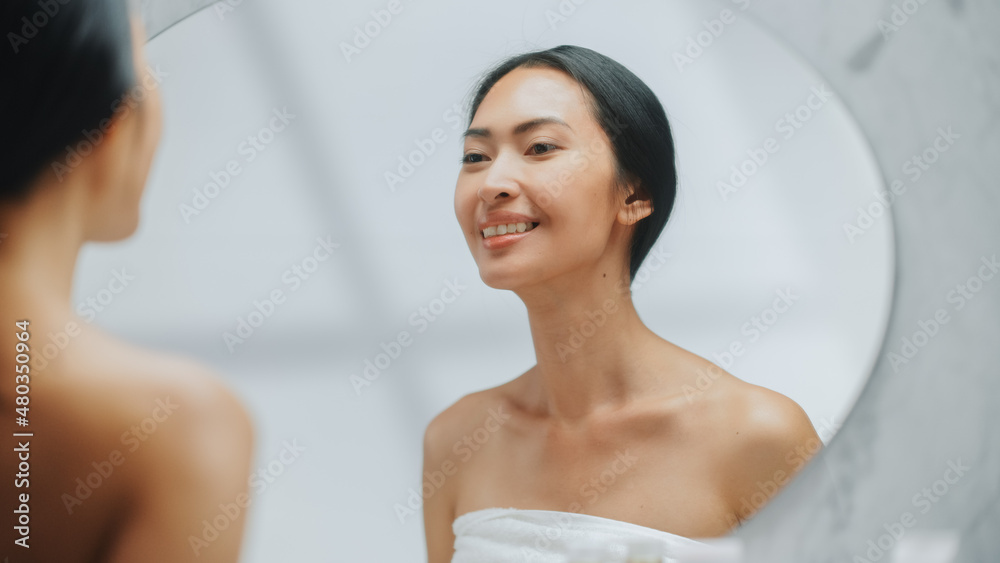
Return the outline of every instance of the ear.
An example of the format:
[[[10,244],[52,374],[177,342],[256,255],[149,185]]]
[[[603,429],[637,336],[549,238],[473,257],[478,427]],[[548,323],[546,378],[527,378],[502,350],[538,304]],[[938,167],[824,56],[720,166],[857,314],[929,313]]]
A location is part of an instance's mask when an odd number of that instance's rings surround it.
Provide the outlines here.
[[[632,189],[630,195],[625,199],[624,203],[618,213],[617,218],[619,222],[625,225],[632,225],[644,218],[648,217],[652,212],[652,203],[650,199],[641,197],[636,190]]]

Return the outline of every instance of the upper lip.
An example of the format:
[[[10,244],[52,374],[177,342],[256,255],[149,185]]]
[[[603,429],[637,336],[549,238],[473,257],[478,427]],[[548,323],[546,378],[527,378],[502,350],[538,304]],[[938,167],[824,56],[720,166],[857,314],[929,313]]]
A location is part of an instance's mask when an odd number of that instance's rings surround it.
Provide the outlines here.
[[[478,227],[480,231],[492,226],[504,225],[522,223],[538,223],[538,220],[524,215],[507,211],[495,211],[488,214],[478,221]]]

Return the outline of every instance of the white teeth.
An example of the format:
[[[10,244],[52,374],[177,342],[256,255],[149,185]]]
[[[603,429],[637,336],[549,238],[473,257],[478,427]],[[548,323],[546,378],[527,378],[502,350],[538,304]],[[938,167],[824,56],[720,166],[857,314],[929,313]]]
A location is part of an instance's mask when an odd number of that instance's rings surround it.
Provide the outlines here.
[[[514,233],[523,233],[531,230],[535,227],[533,223],[513,223],[505,225],[500,225],[488,227],[482,231],[483,237],[488,238],[496,236]]]

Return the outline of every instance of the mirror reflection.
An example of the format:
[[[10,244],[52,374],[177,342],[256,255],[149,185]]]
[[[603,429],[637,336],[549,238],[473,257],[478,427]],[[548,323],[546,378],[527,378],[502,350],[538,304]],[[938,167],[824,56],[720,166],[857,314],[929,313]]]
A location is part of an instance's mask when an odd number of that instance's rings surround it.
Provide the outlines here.
[[[621,552],[634,534],[676,547],[724,535],[760,511],[836,432],[860,391],[880,345],[890,299],[892,252],[889,217],[869,211],[882,187],[879,172],[851,115],[820,77],[754,24],[741,2],[514,5],[496,8],[391,2],[366,6],[261,2],[203,9],[150,41],[144,53],[163,102],[163,134],[142,201],[138,232],[123,243],[82,248],[70,304],[83,323],[136,345],[194,358],[217,372],[250,413],[257,435],[240,522],[247,527],[241,560],[311,560],[329,553],[329,530],[352,530],[337,542],[344,557],[438,561],[471,560],[511,525],[522,535],[503,546],[558,560],[579,537],[607,525],[607,543]],[[511,57],[562,45],[578,61],[576,74],[549,63],[514,67],[482,89],[489,70]],[[135,279],[109,302],[100,300],[111,276],[125,270]],[[211,553],[213,526],[193,526],[190,535]],[[539,542],[538,527],[561,530],[559,538]]]

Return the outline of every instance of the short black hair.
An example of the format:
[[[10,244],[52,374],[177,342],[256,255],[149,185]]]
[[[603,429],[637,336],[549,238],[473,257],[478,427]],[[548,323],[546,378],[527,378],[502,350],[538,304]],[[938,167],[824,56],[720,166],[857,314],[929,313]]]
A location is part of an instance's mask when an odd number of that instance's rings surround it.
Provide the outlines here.
[[[133,55],[130,12],[125,0],[4,0],[0,12],[0,33],[4,33],[4,44],[0,46],[0,65],[4,83],[0,93],[0,112],[5,126],[0,140],[0,202],[16,201],[25,197],[40,174],[64,152],[84,139],[86,133],[108,123],[115,112],[114,105],[136,81]]]
[[[652,213],[636,224],[630,247],[630,280],[632,280],[665,226],[673,208],[676,197],[677,178],[673,140],[667,116],[658,98],[646,84],[627,68],[609,57],[587,48],[571,45],[562,46],[520,54],[506,59],[489,71],[478,84],[470,107],[469,118],[470,125],[482,101],[497,82],[514,69],[540,67],[560,70],[582,85],[589,95],[595,119],[610,139],[615,159],[618,186],[633,185],[639,198],[651,200]]]

